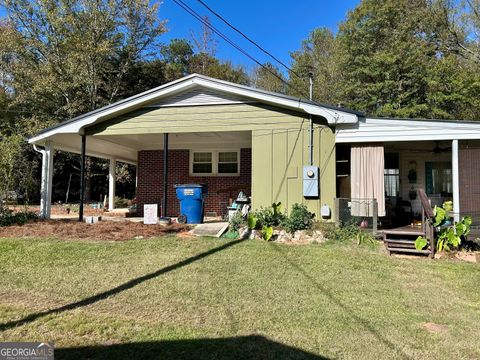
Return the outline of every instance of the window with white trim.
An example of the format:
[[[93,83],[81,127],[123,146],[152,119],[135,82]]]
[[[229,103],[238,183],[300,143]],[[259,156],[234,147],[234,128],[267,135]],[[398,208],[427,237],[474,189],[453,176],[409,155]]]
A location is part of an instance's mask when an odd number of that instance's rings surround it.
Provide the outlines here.
[[[240,165],[239,161],[240,157],[240,150],[190,150],[190,176],[238,176],[240,172]]]

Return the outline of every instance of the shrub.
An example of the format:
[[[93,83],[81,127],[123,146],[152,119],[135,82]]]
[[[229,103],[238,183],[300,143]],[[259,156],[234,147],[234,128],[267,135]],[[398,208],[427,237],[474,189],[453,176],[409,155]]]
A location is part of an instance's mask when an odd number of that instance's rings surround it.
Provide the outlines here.
[[[115,196],[114,200],[115,208],[126,208],[129,206],[130,202],[128,199]]]
[[[234,213],[234,214],[229,220],[229,231],[232,232],[237,232],[244,223],[246,221],[244,221],[242,213],[239,211],[238,211]]]
[[[0,226],[22,225],[28,222],[39,219],[37,213],[31,212],[26,211],[24,212],[20,212],[16,213],[9,210],[5,210],[0,213]]]
[[[373,244],[375,243],[373,234],[369,232],[363,230],[354,222],[350,222],[345,224],[341,226],[337,226],[333,223],[323,221],[319,221],[314,224],[314,228],[321,231],[326,239],[333,241],[340,242],[351,242],[355,241],[359,245],[366,243]]]
[[[292,207],[292,209],[289,217],[284,220],[282,224],[288,232],[293,234],[295,231],[299,230],[312,229],[314,214],[308,211],[307,207],[303,204],[295,203]]]
[[[256,224],[256,228],[260,229],[264,226],[269,227],[279,226],[281,224],[285,221],[286,217],[281,211],[281,202],[273,203],[272,206],[265,208],[261,207],[259,210],[255,211],[253,215],[257,220]]]

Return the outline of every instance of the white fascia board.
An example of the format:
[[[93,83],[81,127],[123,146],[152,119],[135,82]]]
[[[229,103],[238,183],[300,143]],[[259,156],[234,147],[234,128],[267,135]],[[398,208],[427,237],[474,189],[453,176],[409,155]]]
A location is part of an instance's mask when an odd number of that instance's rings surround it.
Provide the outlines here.
[[[480,122],[473,122],[451,121],[439,120],[439,121],[395,119],[371,119],[367,118],[354,126],[343,126],[337,127],[336,134],[336,143],[343,143],[382,142],[409,141],[448,140],[469,140],[480,139]]]

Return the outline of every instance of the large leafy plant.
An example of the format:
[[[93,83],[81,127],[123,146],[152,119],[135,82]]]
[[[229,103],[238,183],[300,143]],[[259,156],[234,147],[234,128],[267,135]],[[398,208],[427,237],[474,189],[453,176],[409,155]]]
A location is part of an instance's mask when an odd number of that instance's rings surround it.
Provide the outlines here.
[[[437,234],[436,251],[448,251],[457,248],[461,245],[462,241],[470,232],[472,222],[472,218],[468,216],[463,217],[459,222],[454,222],[449,214],[453,209],[453,205],[452,201],[447,201],[443,203],[442,207],[435,206],[433,211],[434,213],[434,221],[433,226],[437,228]],[[426,248],[429,242],[423,237],[419,236],[414,243],[417,250],[422,250]]]
[[[256,226],[257,228],[261,228],[264,226],[268,227],[272,227],[280,225],[284,221],[286,217],[282,210],[282,206],[281,202],[276,202],[278,203],[274,203],[269,207],[265,208],[261,208],[254,213],[255,218],[257,219]]]

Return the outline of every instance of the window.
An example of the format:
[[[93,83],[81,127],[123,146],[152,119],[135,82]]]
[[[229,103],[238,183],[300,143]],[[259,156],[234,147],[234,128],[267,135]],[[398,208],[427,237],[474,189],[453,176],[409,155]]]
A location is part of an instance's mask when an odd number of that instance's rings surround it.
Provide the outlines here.
[[[234,174],[238,173],[238,152],[234,151],[232,152],[219,152],[218,155],[218,173],[221,174]]]
[[[438,194],[444,196],[451,196],[452,192],[452,169],[451,162],[425,162],[425,172],[426,190],[427,194]]]
[[[211,152],[194,152],[193,155],[192,173],[195,174],[211,174],[213,169],[213,153]]]
[[[385,196],[395,197],[399,196],[400,184],[399,161],[399,153],[386,153],[385,156],[384,182],[385,184]]]
[[[190,153],[190,174],[193,176],[239,176],[239,158],[240,150],[234,150],[196,151],[192,150]]]

